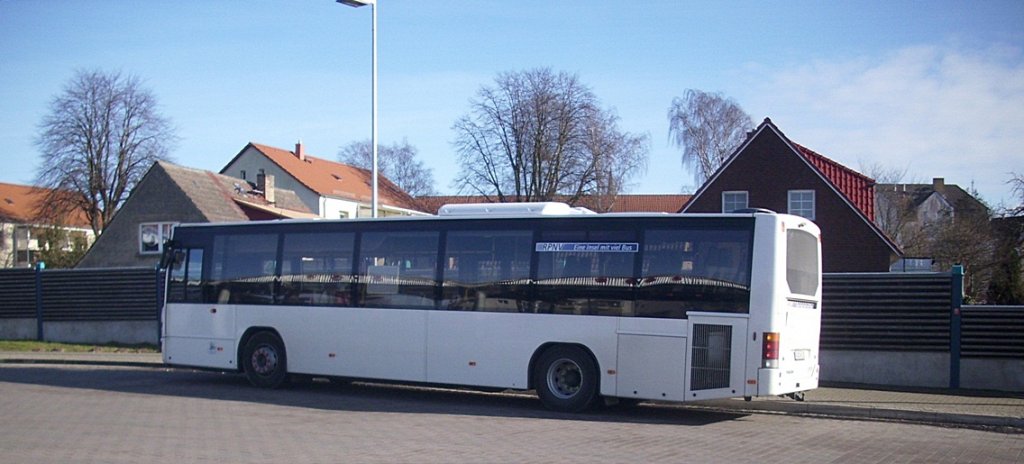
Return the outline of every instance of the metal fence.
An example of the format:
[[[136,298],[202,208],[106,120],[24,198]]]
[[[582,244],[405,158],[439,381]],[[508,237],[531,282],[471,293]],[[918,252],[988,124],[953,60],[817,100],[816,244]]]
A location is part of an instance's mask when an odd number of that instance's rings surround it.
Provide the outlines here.
[[[30,269],[6,269],[0,271],[0,318],[12,319],[17,318],[34,318],[37,314],[36,297],[37,271]]]
[[[823,279],[821,348],[826,349],[851,350],[934,351],[948,352],[950,348],[951,318],[953,311],[953,273],[861,273],[857,274],[825,274]]]
[[[154,269],[93,269],[89,270],[63,270],[43,271],[41,281],[42,316],[45,321],[150,321],[158,319],[160,308],[158,274]]]
[[[823,280],[821,347],[827,350],[933,352],[949,353],[959,358],[983,358],[1024,359],[1024,306],[961,306],[959,301],[961,274],[949,273],[895,273],[825,274]],[[162,291],[160,273],[154,269],[138,268],[55,270],[12,269],[0,270],[0,319],[37,319],[41,339],[43,322],[107,321],[158,321]]]
[[[1024,359],[1024,306],[982,306],[965,306],[961,308],[961,356],[965,358],[999,358]]]
[[[160,273],[153,269],[139,268],[118,268],[114,269],[58,270],[10,269],[0,271],[0,319],[35,319],[37,339],[44,340],[44,322],[128,322],[133,321],[154,322],[159,321],[162,290]]]

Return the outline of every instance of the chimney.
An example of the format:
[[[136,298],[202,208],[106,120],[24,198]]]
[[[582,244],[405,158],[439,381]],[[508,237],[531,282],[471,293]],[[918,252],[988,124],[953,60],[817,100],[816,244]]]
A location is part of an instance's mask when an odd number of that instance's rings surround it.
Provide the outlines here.
[[[299,140],[295,145],[295,155],[299,160],[303,161],[307,160],[306,159],[301,140]]]
[[[274,176],[261,173],[257,177],[257,189],[263,192],[263,196],[268,203],[274,204],[276,199],[275,194]]]
[[[938,177],[940,178],[933,178],[933,190],[934,190],[941,193],[944,191],[944,178]]]

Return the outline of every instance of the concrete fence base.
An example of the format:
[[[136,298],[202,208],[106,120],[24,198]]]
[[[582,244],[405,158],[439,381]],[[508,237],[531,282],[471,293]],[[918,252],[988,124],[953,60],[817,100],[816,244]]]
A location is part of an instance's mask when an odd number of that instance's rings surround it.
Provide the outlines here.
[[[960,361],[961,388],[1024,392],[1024,359],[979,359],[965,358]]]
[[[14,318],[10,319],[0,319],[0,339],[9,340],[35,340],[37,337],[37,320],[34,318]]]
[[[125,344],[159,344],[157,321],[118,321],[114,322],[98,321],[92,322],[84,321],[76,322],[50,322],[44,323],[44,332],[46,341],[55,341],[71,343],[102,344],[112,343]]]
[[[822,350],[820,355],[821,381],[902,387],[950,388],[950,355],[946,353]],[[960,363],[960,388],[1014,392],[1024,392],[1024,359],[989,359],[961,358]]]
[[[940,388],[948,388],[950,384],[949,370],[951,356],[947,353],[867,351],[822,350],[820,355],[821,381],[830,382],[856,383],[877,385]]]
[[[43,322],[43,341],[69,343],[96,344],[159,344],[158,327],[157,321],[76,321],[72,322]],[[0,319],[0,339],[11,340],[38,340],[36,319]]]

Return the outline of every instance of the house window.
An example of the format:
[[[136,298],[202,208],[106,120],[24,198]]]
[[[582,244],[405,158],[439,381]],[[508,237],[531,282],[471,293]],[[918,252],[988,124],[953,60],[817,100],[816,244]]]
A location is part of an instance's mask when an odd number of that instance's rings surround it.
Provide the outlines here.
[[[815,220],[815,192],[812,190],[790,190],[788,193],[788,213],[791,214],[804,217],[811,220]]]
[[[166,222],[168,223],[142,223],[139,227],[139,249],[141,254],[160,254],[163,250],[163,244],[171,238],[171,234],[175,223]]]
[[[748,208],[748,191],[727,191],[722,193],[722,213],[729,213],[734,211]]]

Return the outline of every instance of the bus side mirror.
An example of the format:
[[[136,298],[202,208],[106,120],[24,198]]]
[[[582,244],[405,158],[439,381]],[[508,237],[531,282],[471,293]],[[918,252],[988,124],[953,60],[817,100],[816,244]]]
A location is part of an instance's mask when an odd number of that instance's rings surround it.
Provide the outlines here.
[[[162,269],[167,269],[171,267],[175,264],[184,262],[184,251],[179,249],[174,241],[167,241],[165,244],[159,267]]]

